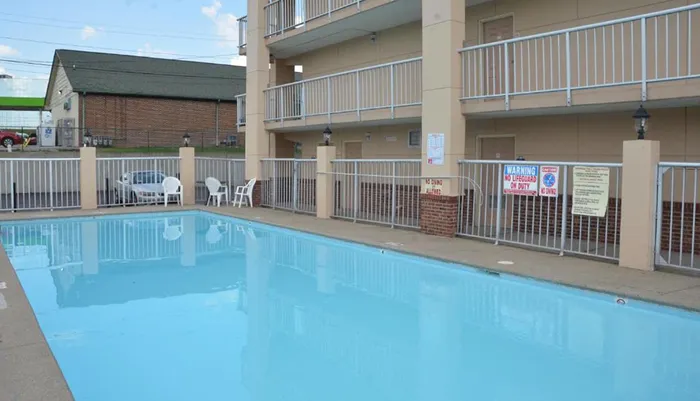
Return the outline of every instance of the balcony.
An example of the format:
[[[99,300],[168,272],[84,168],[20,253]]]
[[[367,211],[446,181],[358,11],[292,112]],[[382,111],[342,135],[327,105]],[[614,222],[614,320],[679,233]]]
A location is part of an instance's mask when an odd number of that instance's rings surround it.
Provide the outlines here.
[[[237,128],[238,132],[244,132],[244,128],[246,124],[246,94],[236,95],[237,113]]]
[[[265,120],[268,129],[285,128],[307,128],[329,124],[348,124],[363,121],[372,121],[419,118],[422,95],[422,58],[414,58],[396,62],[359,69],[310,79],[270,88],[264,91],[265,103]]]
[[[243,16],[237,20],[238,24],[239,36],[239,42],[238,47],[239,51],[239,55],[246,55],[247,33],[247,16]]]
[[[700,3],[689,6],[578,27],[460,49],[462,64],[462,108],[464,114],[478,114],[509,115],[526,114],[530,111],[571,107],[594,109],[607,109],[611,107],[631,107],[644,100],[660,105],[681,105],[697,100],[700,93],[700,52],[698,45],[691,38],[700,31]]]

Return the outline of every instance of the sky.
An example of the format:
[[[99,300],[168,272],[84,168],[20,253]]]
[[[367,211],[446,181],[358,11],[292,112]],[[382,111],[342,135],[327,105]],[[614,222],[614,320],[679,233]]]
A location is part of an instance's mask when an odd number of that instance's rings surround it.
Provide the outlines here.
[[[245,65],[245,57],[238,56],[238,29],[237,18],[246,14],[246,0],[64,0],[58,1],[36,0],[7,1],[0,8],[0,74],[11,74],[14,79],[0,79],[0,96],[44,96],[49,74],[54,51],[61,48],[190,60],[239,65]]]

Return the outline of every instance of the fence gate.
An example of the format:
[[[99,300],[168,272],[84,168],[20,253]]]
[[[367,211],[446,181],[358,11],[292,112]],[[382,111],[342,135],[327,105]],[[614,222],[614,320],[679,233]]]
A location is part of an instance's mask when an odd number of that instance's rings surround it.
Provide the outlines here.
[[[262,159],[262,180],[261,185],[262,191],[261,202],[262,206],[279,209],[312,214],[316,212],[316,177],[317,165],[315,159]]]
[[[700,268],[700,259],[695,255],[700,255],[700,236],[695,232],[698,228],[698,200],[698,183],[700,163],[663,162],[659,164],[657,175],[656,227],[655,234],[655,261],[657,266],[696,270]]]

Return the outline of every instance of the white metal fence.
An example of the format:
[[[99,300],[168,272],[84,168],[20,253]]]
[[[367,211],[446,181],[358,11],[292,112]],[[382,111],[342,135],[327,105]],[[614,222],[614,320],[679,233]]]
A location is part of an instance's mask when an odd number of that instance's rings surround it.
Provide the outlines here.
[[[323,16],[329,16],[334,12],[350,6],[354,6],[359,7],[362,0],[276,0],[270,2],[265,7],[266,29],[266,37],[283,33],[289,30],[304,26],[308,22]]]
[[[622,167],[621,163],[577,163],[521,161],[465,160],[460,162],[460,192],[458,226],[458,235],[478,238],[554,251],[564,254],[577,254],[605,259],[615,260],[619,259],[619,241],[620,235]],[[602,193],[596,195],[607,203],[602,217],[574,215],[572,211],[572,194],[578,191],[588,191],[584,179],[596,176],[600,182],[596,189],[606,189],[608,194]],[[505,166],[535,167],[527,172],[535,182],[521,182],[525,192],[534,187],[534,194],[513,194],[509,188],[505,188],[505,177],[510,171]],[[539,194],[540,176],[544,172],[543,167],[557,167],[558,180],[550,181],[553,189],[549,191],[550,196],[543,196]],[[582,180],[578,186],[576,180]]]
[[[195,198],[197,203],[206,203],[209,196],[209,192],[205,184],[206,178],[211,177],[215,178],[221,182],[224,187],[228,188],[229,194],[229,200],[233,201],[234,192],[237,186],[245,185],[245,159],[239,159],[213,158],[201,157],[195,157]]]
[[[261,194],[261,206],[312,214],[316,212],[316,181],[317,165],[316,160],[310,159],[262,159]]]
[[[336,160],[332,162],[334,181],[334,197],[333,216],[339,218],[402,227],[418,228],[420,219],[419,212],[419,200],[421,185],[421,160],[367,160]]]
[[[31,158],[17,158],[15,159],[0,159],[0,211],[8,211],[76,208],[80,207],[80,158],[53,158],[49,159]]]
[[[97,158],[97,180],[96,184],[98,203],[98,207],[135,205],[140,204],[154,204],[163,202],[162,179],[168,176],[180,177],[180,157],[133,157],[131,158]]]
[[[340,113],[355,112],[359,115],[362,111],[380,109],[389,109],[393,112],[398,107],[420,105],[422,101],[422,58],[415,58],[406,60],[333,74],[269,88],[264,91],[266,108],[265,117],[267,121],[282,121],[292,119],[303,119],[307,117]]]
[[[646,100],[647,83],[696,77],[700,77],[700,60],[693,52],[693,19],[698,26],[700,14],[700,3],[688,6],[626,18],[469,47],[460,50],[462,61],[462,99],[473,99],[503,97],[508,108],[510,96],[528,94],[567,91],[567,103],[571,105],[571,90],[604,87],[619,85],[642,84],[641,100]]]
[[[700,260],[697,256],[700,252],[700,234],[696,232],[700,226],[698,204],[698,190],[700,163],[681,163],[677,162],[669,163],[661,162],[659,166],[657,184],[657,198],[655,250],[656,264],[660,266],[668,266],[689,269],[700,269]]]

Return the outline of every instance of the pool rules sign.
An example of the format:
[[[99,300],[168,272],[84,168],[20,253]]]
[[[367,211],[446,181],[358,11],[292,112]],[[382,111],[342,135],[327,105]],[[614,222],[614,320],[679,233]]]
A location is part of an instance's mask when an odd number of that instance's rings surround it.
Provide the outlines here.
[[[559,175],[559,166],[541,166],[540,168],[539,191],[539,195],[545,197],[558,197]]]

